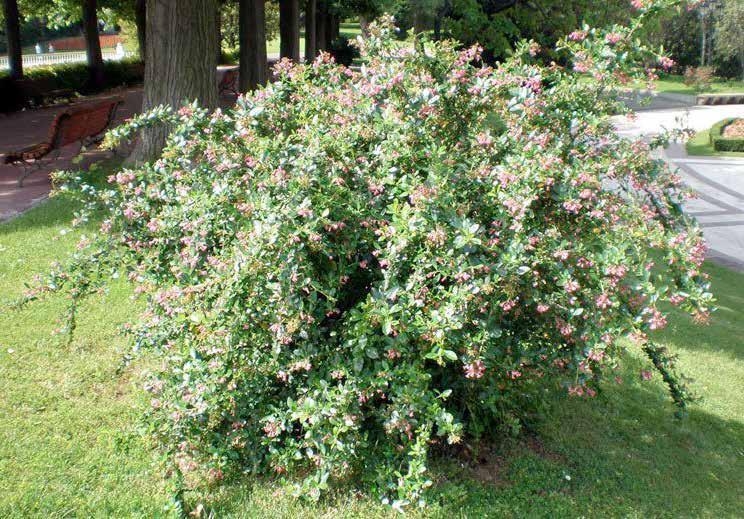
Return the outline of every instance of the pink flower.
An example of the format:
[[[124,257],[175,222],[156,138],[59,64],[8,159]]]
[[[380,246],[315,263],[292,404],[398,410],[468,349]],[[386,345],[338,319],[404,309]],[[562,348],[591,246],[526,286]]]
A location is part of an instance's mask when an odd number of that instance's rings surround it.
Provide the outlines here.
[[[516,300],[511,299],[500,303],[499,307],[500,306],[504,312],[508,312],[514,308],[516,306],[517,302]]]
[[[612,32],[612,33],[607,34],[605,38],[606,42],[610,44],[615,44],[619,42],[622,38],[622,34]]]
[[[541,303],[537,305],[537,312],[542,314],[543,313],[547,312],[550,308],[550,306],[546,304]]]
[[[280,425],[273,421],[269,421],[263,428],[263,430],[267,437],[271,438],[275,438],[281,433],[281,429]]]
[[[668,71],[669,70],[675,65],[675,61],[668,57],[664,56],[663,56],[659,59],[659,63],[663,69]]]
[[[557,320],[557,327],[560,333],[565,337],[570,337],[572,334],[574,330],[573,326],[561,320]]]
[[[491,145],[493,143],[493,139],[487,133],[481,132],[476,137],[477,144],[483,147],[487,147]]]
[[[652,379],[652,372],[646,370],[642,370],[640,373],[641,379],[644,381],[648,381]]]
[[[582,207],[581,203],[575,200],[569,200],[563,203],[563,205],[564,209],[569,212],[574,214],[578,214],[578,213]]]
[[[612,306],[612,303],[607,293],[601,293],[596,299],[596,304],[598,308],[602,309],[606,309]]]
[[[464,365],[464,369],[466,378],[473,379],[478,379],[482,377],[485,372],[485,366],[482,360],[476,360],[468,364]]]
[[[519,371],[515,370],[512,370],[508,372],[508,374],[510,379],[515,380],[518,378],[520,378],[522,375],[523,374]]]
[[[581,41],[587,38],[587,32],[585,31],[573,31],[568,36],[570,40],[575,41]]]
[[[666,317],[662,314],[658,310],[654,309],[649,320],[649,329],[654,330],[660,329],[665,327],[667,323]]]
[[[570,280],[565,283],[564,288],[567,293],[572,293],[578,290],[580,287],[579,283],[574,280]]]

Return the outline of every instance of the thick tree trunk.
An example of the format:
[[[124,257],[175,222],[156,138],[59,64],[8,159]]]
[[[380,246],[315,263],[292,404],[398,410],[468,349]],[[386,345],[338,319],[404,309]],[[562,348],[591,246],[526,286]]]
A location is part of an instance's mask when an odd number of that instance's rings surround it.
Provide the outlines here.
[[[309,62],[313,61],[317,53],[316,32],[316,24],[317,2],[316,0],[306,0],[305,17],[305,60]]]
[[[268,65],[267,60],[265,30],[265,5],[264,0],[240,0],[239,9],[239,40],[240,54],[239,87],[241,92],[246,92],[266,83]]]
[[[328,47],[328,43],[326,37],[326,25],[327,19],[325,1],[323,0],[316,0],[317,4],[316,13],[316,47],[317,51],[327,51]]]
[[[20,27],[17,0],[4,0],[5,32],[6,32],[11,79],[19,79],[23,76],[22,53],[20,38]]]
[[[136,0],[135,7],[135,21],[136,25],[140,59],[144,62],[146,55],[146,0]]]
[[[222,31],[221,8],[221,2],[217,1],[217,10],[215,18],[216,55],[217,63],[218,65],[222,63]]]
[[[147,111],[161,104],[177,108],[196,100],[200,105],[211,109],[216,107],[218,102],[216,79],[216,40],[214,36],[215,18],[217,12],[215,0],[147,0],[147,38],[143,110]],[[162,126],[143,130],[129,161],[140,162],[153,160],[160,155],[170,129]]]
[[[97,13],[97,0],[83,0],[83,10],[82,15],[83,29],[86,46],[87,61],[90,77],[90,85],[95,89],[99,89],[103,87],[104,81],[104,73],[102,53],[100,44]]]
[[[285,57],[295,61],[299,61],[299,0],[280,0],[280,55],[283,59]]]

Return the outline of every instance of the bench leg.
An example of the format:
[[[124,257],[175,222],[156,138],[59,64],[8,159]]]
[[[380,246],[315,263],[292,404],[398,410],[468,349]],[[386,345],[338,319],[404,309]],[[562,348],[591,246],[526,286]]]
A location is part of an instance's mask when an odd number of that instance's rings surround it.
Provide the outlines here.
[[[39,161],[29,162],[23,161],[16,164],[16,168],[17,167],[21,170],[21,174],[18,181],[18,187],[22,188],[24,180],[32,174],[41,169],[41,165],[37,165]]]

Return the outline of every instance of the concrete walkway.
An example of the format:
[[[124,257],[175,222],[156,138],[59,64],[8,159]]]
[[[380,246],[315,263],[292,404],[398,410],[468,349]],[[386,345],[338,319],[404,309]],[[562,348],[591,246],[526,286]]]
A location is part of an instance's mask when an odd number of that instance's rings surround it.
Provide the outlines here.
[[[671,164],[678,169],[685,183],[698,192],[699,198],[686,203],[686,210],[698,219],[710,248],[709,257],[744,273],[744,159],[719,157],[702,157],[688,156],[682,144],[674,144],[661,155]],[[669,100],[655,101],[649,107],[638,111],[636,119],[615,118],[614,123],[619,134],[630,137],[649,137],[660,132],[662,128],[686,127],[698,131],[706,129],[722,119],[729,117],[744,117],[744,105],[702,106],[669,106]]]

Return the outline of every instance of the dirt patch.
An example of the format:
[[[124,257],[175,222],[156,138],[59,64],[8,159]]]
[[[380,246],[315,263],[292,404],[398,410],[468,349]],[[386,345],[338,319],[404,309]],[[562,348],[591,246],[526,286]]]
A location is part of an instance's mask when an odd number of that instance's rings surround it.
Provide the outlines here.
[[[485,459],[471,468],[471,473],[474,479],[480,482],[497,487],[502,487],[509,484],[505,476],[508,468],[508,462],[501,456],[492,456]]]
[[[531,451],[541,457],[552,462],[560,464],[566,464],[567,462],[565,457],[557,453],[548,450],[537,436],[530,436],[524,439],[525,446]]]
[[[509,462],[508,458],[501,453],[499,448],[495,445],[484,442],[478,443],[463,443],[458,445],[453,449],[448,449],[448,455],[454,457],[459,461],[459,465],[466,471],[469,476],[478,481],[491,486],[502,487],[510,484],[506,478],[506,473],[508,472]]]

